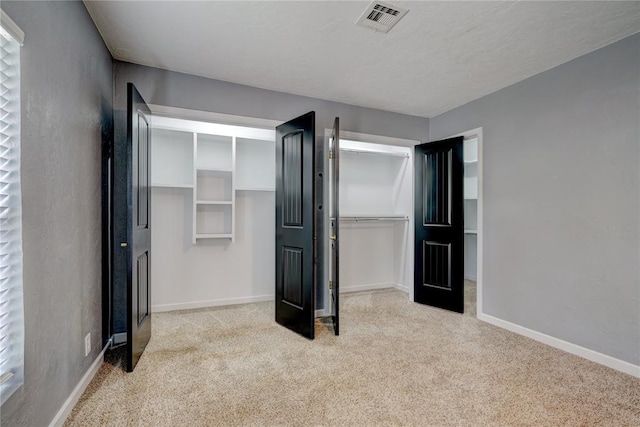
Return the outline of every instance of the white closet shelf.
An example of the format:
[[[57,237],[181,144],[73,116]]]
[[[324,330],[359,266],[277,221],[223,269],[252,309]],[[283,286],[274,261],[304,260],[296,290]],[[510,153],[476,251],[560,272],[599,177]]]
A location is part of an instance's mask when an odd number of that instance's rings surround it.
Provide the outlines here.
[[[406,158],[410,157],[408,153],[396,152],[387,152],[368,150],[363,150],[347,148],[340,148],[340,152],[346,152],[358,154],[368,154],[388,156],[395,157]]]
[[[340,216],[339,219],[345,221],[353,221],[357,222],[362,221],[408,221],[409,217],[406,215],[399,215],[394,214],[390,215],[350,215]]]
[[[216,168],[198,167],[197,170],[198,173],[220,173],[225,174],[232,173],[232,169],[224,168]]]
[[[227,233],[223,234],[199,233],[195,235],[196,240],[197,239],[232,239],[234,235]]]
[[[464,234],[477,234],[477,230],[467,229],[465,229],[464,232]]]
[[[193,184],[186,184],[166,183],[152,183],[152,187],[176,188],[183,188],[188,189],[193,188]]]
[[[201,200],[197,200],[196,203],[198,205],[231,205],[234,203],[231,201],[221,201]]]
[[[237,186],[236,191],[261,191],[270,192],[268,191],[274,192],[275,190],[275,188],[271,187],[238,187]]]

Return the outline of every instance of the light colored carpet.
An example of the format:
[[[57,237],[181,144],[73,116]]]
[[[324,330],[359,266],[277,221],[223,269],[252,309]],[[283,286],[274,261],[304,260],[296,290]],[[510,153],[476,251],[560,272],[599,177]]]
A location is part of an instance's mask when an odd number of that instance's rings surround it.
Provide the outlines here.
[[[464,314],[469,315],[476,317],[477,313],[477,293],[476,282],[464,280]]]
[[[68,426],[119,425],[148,426],[281,425],[285,426],[332,425],[366,426],[383,425],[453,426],[640,426],[640,380],[476,320],[474,316],[456,314],[409,302],[406,295],[394,289],[345,295],[341,301],[341,336],[337,337],[318,324],[316,340],[310,341],[274,323],[273,302],[209,309],[153,314],[153,336],[135,372],[127,375],[115,362],[103,365],[67,421]]]

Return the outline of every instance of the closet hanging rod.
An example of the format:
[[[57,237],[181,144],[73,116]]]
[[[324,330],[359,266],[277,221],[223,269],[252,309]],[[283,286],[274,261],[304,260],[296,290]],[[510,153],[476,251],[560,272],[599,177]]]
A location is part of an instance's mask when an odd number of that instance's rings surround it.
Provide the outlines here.
[[[357,222],[364,221],[408,221],[408,216],[400,215],[398,216],[340,216],[339,219],[345,221],[353,221]],[[334,219],[333,217],[329,219]]]
[[[388,156],[397,157],[408,158],[410,154],[399,152],[386,152],[367,150],[363,150],[347,148],[340,148],[340,151],[345,152],[349,152],[357,154],[368,154]]]

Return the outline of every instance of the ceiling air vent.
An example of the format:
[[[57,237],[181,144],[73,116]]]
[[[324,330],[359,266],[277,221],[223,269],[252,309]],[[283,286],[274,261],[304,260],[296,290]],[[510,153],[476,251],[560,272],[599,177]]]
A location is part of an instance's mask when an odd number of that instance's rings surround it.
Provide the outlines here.
[[[386,33],[408,12],[408,9],[401,8],[382,1],[373,1],[362,14],[356,22],[356,25]]]

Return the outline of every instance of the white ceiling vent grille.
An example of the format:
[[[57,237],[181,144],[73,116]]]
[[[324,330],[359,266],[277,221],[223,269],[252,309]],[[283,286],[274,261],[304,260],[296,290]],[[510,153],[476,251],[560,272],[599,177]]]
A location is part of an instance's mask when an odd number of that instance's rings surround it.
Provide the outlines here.
[[[362,14],[356,22],[356,25],[386,33],[408,12],[408,9],[401,8],[382,1],[373,1]]]

